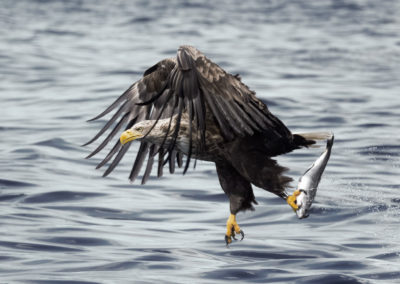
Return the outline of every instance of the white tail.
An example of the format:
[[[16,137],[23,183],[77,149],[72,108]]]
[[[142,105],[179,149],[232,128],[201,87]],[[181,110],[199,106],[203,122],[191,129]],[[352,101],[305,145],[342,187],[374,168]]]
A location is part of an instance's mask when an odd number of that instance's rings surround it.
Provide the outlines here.
[[[295,133],[300,136],[301,136],[307,140],[326,140],[330,139],[333,135],[333,133],[331,132],[312,132],[308,133]]]

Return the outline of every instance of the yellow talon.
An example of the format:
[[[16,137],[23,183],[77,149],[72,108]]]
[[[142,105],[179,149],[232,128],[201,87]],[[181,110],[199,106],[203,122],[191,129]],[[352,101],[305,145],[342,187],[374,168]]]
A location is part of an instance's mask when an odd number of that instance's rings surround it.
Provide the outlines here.
[[[225,240],[227,245],[231,243],[232,242],[232,238],[235,239],[235,233],[240,234],[241,234],[242,237],[240,238],[243,239],[244,238],[244,234],[242,230],[240,228],[236,221],[236,215],[232,214],[231,214],[227,221],[227,234],[226,232]]]
[[[297,190],[293,192],[293,195],[289,196],[288,196],[286,200],[289,205],[291,206],[294,211],[296,211],[298,209],[298,205],[296,203],[296,199],[299,194],[300,196],[301,191],[297,189]]]
[[[227,221],[227,235],[230,236],[232,235],[232,231],[237,232],[235,233],[240,233],[240,228],[236,221],[236,216],[233,214],[231,214]]]

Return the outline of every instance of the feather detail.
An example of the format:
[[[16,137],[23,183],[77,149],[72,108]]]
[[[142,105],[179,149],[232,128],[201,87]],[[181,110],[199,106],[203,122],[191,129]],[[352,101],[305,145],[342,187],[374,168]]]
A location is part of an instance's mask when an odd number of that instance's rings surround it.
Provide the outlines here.
[[[122,127],[130,128],[135,124],[147,120],[152,120],[153,124],[142,140],[129,176],[130,181],[135,181],[147,157],[147,163],[142,180],[143,184],[149,179],[155,156],[158,154],[158,168],[157,175],[162,177],[162,166],[169,162],[169,172],[174,173],[176,161],[179,167],[183,166],[183,155],[187,155],[182,173],[187,173],[192,157],[196,158],[208,151],[206,137],[206,131],[216,131],[216,137],[223,142],[229,142],[259,133],[266,133],[275,137],[292,137],[290,132],[280,120],[271,114],[265,104],[256,97],[254,92],[241,82],[240,76],[227,73],[219,66],[210,60],[194,47],[188,46],[182,46],[178,49],[176,57],[162,60],[145,71],[143,77],[132,85],[104,111],[91,120],[97,120],[119,107],[119,108],[102,128],[86,145],[92,143],[102,136],[107,130],[112,129],[103,141],[88,157],[89,158],[102,151]],[[115,168],[127,151],[131,143],[121,146],[118,141],[97,167],[101,168],[113,158],[114,159],[103,175],[106,176]],[[156,141],[151,141],[149,134],[154,130],[160,120],[164,121],[163,137]],[[187,151],[178,148],[182,142],[187,143]],[[179,137],[186,134],[188,137]]]

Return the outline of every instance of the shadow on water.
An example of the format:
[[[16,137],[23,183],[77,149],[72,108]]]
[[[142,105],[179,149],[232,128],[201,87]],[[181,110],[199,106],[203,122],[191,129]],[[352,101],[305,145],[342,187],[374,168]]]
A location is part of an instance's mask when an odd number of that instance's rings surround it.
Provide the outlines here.
[[[92,198],[106,196],[106,194],[78,191],[80,192],[60,191],[54,191],[52,192],[48,192],[32,196],[25,198],[24,203],[43,203],[64,202],[80,200],[88,198]]]
[[[36,185],[31,183],[18,181],[12,180],[0,179],[0,187],[8,188],[13,187],[19,188],[24,187],[31,187]]]

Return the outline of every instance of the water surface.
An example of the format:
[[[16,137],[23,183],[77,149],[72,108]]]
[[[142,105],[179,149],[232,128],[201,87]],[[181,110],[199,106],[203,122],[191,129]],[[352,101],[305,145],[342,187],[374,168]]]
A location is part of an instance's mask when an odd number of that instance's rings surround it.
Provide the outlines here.
[[[399,97],[400,53],[400,7],[398,1],[148,1],[5,1],[0,3],[0,85],[1,107],[0,134],[0,282],[9,283],[215,283],[238,281],[242,283],[396,283],[400,280],[399,184],[400,152],[400,101]],[[294,132],[331,130],[337,136],[333,151],[309,219],[298,220],[288,206],[268,192],[256,188],[257,211],[238,214],[238,220],[247,237],[227,249],[224,244],[225,223],[229,213],[228,201],[219,186],[214,165],[199,161],[196,171],[151,179],[146,186],[129,183],[127,178],[136,150],[131,151],[112,175],[105,179],[94,168],[103,156],[88,160],[83,159],[94,147],[81,147],[103,124],[105,120],[89,124],[84,122],[105,108],[149,67],[161,59],[174,56],[178,47],[183,44],[194,45],[232,74],[240,73],[243,79]],[[289,174],[297,179],[319,154],[321,149],[299,150],[278,159],[281,164],[290,168]]]

